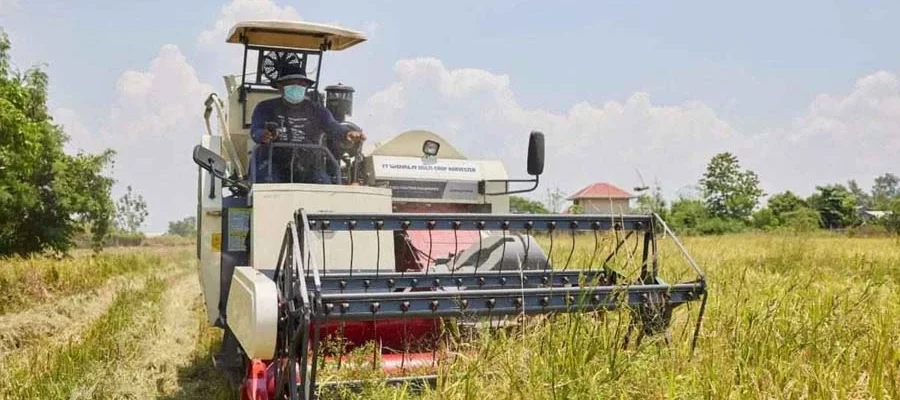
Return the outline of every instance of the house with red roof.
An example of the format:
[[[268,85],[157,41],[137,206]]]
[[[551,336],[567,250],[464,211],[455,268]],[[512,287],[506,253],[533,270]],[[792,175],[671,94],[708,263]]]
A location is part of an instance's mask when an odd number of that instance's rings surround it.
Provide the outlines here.
[[[631,199],[637,197],[609,183],[603,182],[597,182],[587,186],[570,196],[566,199],[573,202],[573,205],[581,206],[584,213],[591,214],[611,214],[628,213],[631,208]]]

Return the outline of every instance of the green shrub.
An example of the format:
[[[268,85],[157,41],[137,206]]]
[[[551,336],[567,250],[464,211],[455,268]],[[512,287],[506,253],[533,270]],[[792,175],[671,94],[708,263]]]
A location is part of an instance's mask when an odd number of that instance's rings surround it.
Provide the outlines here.
[[[712,218],[701,221],[697,228],[697,232],[701,234],[710,235],[718,235],[732,233],[738,233],[744,231],[746,227],[744,223],[738,220],[718,218]]]
[[[782,218],[784,221],[784,226],[792,231],[801,232],[809,232],[818,229],[821,225],[821,217],[819,212],[807,207],[802,207],[792,211],[786,212],[782,214]]]

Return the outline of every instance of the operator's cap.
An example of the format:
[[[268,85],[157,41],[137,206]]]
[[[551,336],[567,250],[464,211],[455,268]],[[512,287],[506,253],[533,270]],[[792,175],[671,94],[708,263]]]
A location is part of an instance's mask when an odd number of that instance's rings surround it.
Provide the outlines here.
[[[307,76],[304,70],[300,64],[287,63],[282,67],[277,79],[272,83],[279,83],[290,80],[301,80],[305,81],[310,84],[316,83],[315,81]]]

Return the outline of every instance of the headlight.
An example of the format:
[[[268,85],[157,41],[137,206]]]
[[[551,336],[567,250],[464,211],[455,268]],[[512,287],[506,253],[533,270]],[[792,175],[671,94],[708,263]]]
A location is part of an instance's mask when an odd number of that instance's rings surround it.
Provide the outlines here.
[[[437,155],[440,147],[440,145],[438,142],[430,140],[426,140],[423,144],[422,150],[425,155],[432,157]]]

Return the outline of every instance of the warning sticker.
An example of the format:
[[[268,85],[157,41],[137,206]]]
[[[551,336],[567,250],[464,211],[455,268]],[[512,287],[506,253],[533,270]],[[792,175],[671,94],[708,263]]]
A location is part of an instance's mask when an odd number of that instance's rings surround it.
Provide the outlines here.
[[[221,233],[213,233],[211,237],[211,244],[212,250],[216,252],[220,252],[221,250],[221,245],[222,237]]]

